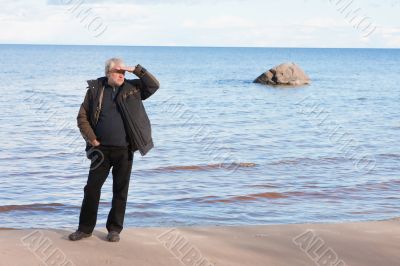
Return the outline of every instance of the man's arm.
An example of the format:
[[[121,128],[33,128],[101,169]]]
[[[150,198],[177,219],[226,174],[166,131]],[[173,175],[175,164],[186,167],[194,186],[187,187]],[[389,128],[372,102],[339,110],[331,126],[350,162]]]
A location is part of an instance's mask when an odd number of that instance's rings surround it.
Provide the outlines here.
[[[135,85],[139,85],[141,93],[141,99],[144,100],[151,96],[153,94],[159,89],[160,85],[158,80],[148,71],[143,67],[140,65],[135,66],[137,67],[126,67],[122,70],[125,70],[134,74],[140,78],[133,81]]]
[[[88,89],[84,100],[80,107],[77,118],[77,124],[80,131],[82,135],[86,142],[89,142],[92,146],[96,146],[100,144],[96,139],[96,136],[90,124],[89,119],[89,110],[90,92]]]

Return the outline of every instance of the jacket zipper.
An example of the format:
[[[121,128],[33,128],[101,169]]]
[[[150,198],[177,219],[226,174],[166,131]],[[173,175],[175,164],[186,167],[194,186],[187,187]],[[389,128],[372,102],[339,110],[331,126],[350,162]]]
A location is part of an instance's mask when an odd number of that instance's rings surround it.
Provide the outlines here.
[[[124,101],[123,96],[122,97],[121,101],[120,101],[124,111],[126,119],[130,126],[132,131],[135,131],[136,133],[139,137],[142,145],[140,146],[144,147],[145,145],[144,139],[143,138],[141,134],[139,133],[138,132],[132,122],[133,120],[130,115],[128,111]],[[132,137],[134,137],[133,135]]]

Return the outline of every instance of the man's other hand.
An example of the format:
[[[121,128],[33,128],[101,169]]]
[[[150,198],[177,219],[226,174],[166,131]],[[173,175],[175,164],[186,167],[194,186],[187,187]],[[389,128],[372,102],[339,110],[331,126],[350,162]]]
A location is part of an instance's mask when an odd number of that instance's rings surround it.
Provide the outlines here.
[[[100,144],[100,142],[96,139],[92,141],[90,141],[90,144],[95,147],[99,146]]]

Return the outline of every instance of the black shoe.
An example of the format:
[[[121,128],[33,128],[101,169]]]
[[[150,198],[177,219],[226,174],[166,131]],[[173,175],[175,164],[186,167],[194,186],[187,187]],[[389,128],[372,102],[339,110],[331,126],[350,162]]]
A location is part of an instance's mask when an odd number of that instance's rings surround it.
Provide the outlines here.
[[[120,239],[119,233],[115,231],[110,231],[107,236],[107,240],[110,242],[118,242]]]
[[[82,232],[78,230],[73,233],[69,235],[69,239],[72,241],[76,241],[80,240],[84,238],[90,237],[92,235],[90,232],[90,234]]]

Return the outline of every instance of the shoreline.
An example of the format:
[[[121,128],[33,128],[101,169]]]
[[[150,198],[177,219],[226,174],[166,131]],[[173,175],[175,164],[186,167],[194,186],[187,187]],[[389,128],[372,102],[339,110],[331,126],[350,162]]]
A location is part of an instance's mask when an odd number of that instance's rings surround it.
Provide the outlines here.
[[[325,222],[327,221],[319,222],[314,222],[312,221],[300,223],[282,223],[260,224],[245,224],[247,225],[239,224],[227,224],[229,225],[221,224],[223,225],[216,224],[196,225],[198,224],[190,225],[184,225],[172,226],[168,225],[164,226],[126,226],[123,230],[132,229],[167,228],[205,228],[228,227],[241,227],[264,226],[276,226],[299,225],[317,225],[321,224],[328,225],[338,224],[357,223],[379,222],[394,221],[400,221],[400,216],[395,216],[390,218],[375,220],[347,220],[333,221]],[[48,231],[67,230],[75,230],[72,228],[67,227],[59,228],[55,228],[51,227],[47,228],[41,227],[42,228],[30,227],[22,228],[4,227],[0,227],[0,230],[44,230]],[[105,225],[96,225],[95,231],[97,230],[101,231],[103,229],[102,226],[103,226],[105,230]]]
[[[106,234],[105,228],[96,228],[92,237],[76,242],[68,241],[68,235],[74,230],[48,229],[0,229],[0,240],[1,260],[4,265],[36,265],[56,263],[63,265],[196,265],[208,266],[213,265],[324,265],[342,266],[347,265],[383,265],[387,266],[398,265],[400,245],[400,218],[396,217],[391,219],[380,221],[329,223],[228,226],[194,226],[172,227],[132,227],[124,229],[121,234],[121,241],[117,243],[110,243],[105,240]]]

